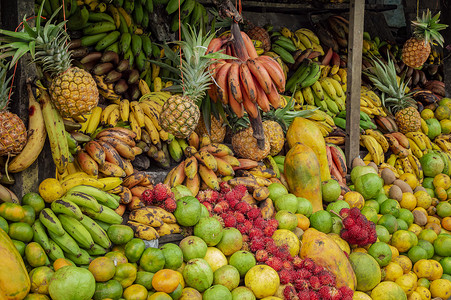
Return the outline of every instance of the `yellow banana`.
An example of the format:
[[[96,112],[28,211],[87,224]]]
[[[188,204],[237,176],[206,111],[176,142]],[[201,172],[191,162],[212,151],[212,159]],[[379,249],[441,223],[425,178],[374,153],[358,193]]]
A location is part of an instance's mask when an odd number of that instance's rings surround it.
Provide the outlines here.
[[[103,111],[101,107],[97,106],[93,108],[91,112],[91,116],[88,123],[87,127],[85,131],[86,134],[91,135],[97,128],[100,122],[101,115],[102,111]]]
[[[127,99],[123,99],[120,101],[119,108],[121,119],[121,120],[125,122],[129,121],[130,107],[130,101]]]
[[[414,171],[410,162],[408,158],[406,157],[404,158],[400,158],[401,162],[403,167],[404,173],[410,173],[415,175]]]
[[[371,136],[376,139],[376,141],[380,144],[382,148],[384,153],[388,151],[389,147],[389,145],[386,139],[382,133],[380,131],[372,129],[368,129],[364,131],[366,134]]]
[[[421,131],[425,134],[427,135],[429,130],[429,128],[426,122],[422,117],[421,119]]]
[[[119,106],[118,106],[114,108],[109,115],[108,118],[107,124],[111,127],[115,127],[117,124],[120,118],[120,115]]]
[[[161,91],[162,87],[162,81],[160,77],[156,77],[153,81],[153,90],[154,92],[158,92]]]
[[[156,129],[159,131],[161,130],[161,126],[159,124],[159,113],[147,102],[149,101],[142,101],[144,102],[139,102],[139,104],[145,115],[150,118]]]
[[[133,112],[138,123],[140,127],[144,127],[144,116],[145,116],[144,112],[141,107],[137,101],[131,101],[130,103],[130,107]]]
[[[387,160],[387,162],[390,166],[394,167],[395,165],[396,159],[397,161],[398,156],[392,153]]]
[[[114,109],[119,108],[119,105],[117,104],[111,104],[104,108],[103,110],[100,119],[100,124],[103,126],[107,124],[108,124],[108,119],[110,114]]]
[[[420,182],[423,180],[424,176],[421,164],[419,160],[416,156],[412,155],[410,155],[406,158],[408,159],[413,170],[417,178]]]
[[[150,94],[151,92],[151,91],[148,85],[145,80],[141,79],[140,78],[138,85],[139,89],[141,93],[141,95],[143,95]]]
[[[97,180],[103,184],[104,184],[104,188],[101,190],[107,191],[111,190],[119,186],[122,182],[122,178],[118,177],[103,177],[105,178],[100,178]]]
[[[404,135],[409,139],[412,140],[421,151],[425,151],[427,148],[427,144],[424,138],[424,135],[420,132],[409,132]]]
[[[142,133],[141,128],[138,123],[136,119],[135,114],[136,113],[132,112],[129,117],[129,120],[131,128],[132,131],[135,132],[136,136],[135,140],[141,140],[141,135]]]
[[[149,135],[152,141],[152,144],[156,145],[160,143],[159,133],[153,124],[151,120],[148,116],[145,116],[144,118],[144,122],[145,128]]]
[[[407,138],[409,142],[410,147],[412,152],[415,157],[420,158],[423,156],[423,152],[419,147],[415,141],[409,138]]]

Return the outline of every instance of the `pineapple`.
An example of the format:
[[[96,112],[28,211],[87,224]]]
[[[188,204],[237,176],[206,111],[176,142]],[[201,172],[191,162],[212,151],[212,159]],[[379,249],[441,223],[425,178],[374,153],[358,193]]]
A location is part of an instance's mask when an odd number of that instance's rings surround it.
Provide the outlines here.
[[[252,39],[261,41],[263,45],[263,48],[265,52],[270,51],[271,47],[271,41],[270,36],[267,30],[261,27],[257,26],[253,26],[252,28],[247,31],[248,36]]]
[[[204,36],[201,30],[198,34],[192,27],[189,31],[182,25],[184,40],[176,42],[179,46],[183,54],[182,62],[178,62],[180,71],[179,77],[179,81],[183,92],[182,95],[173,95],[163,105],[160,115],[160,126],[168,132],[179,138],[186,138],[194,131],[198,124],[200,113],[199,107],[203,99],[210,84],[212,71],[208,67],[215,61],[205,55],[206,50],[214,34],[210,33]],[[174,62],[177,62],[177,55]],[[166,50],[171,51],[165,48],[165,54]]]
[[[22,120],[17,115],[12,113],[7,110],[10,89],[9,84],[12,78],[12,77],[7,78],[7,67],[2,67],[0,70],[0,156],[7,155],[14,155],[21,152],[27,141],[27,133],[26,128]]]
[[[253,137],[253,129],[249,126],[249,122],[246,117],[237,120],[234,128],[236,132],[232,135],[232,139],[231,141],[233,150],[238,158],[239,157],[260,161],[269,155],[271,148],[270,139],[265,131],[265,141],[264,148],[260,149],[257,145],[257,139]]]
[[[417,109],[416,102],[411,97],[411,93],[406,93],[407,82],[404,82],[404,76],[398,81],[396,75],[396,70],[393,61],[389,59],[387,65],[377,59],[373,61],[373,67],[371,68],[371,72],[365,72],[365,73],[373,83],[382,93],[382,102],[387,109],[394,115],[396,123],[400,132],[405,133],[419,130],[421,125],[421,116]]]
[[[49,73],[51,80],[49,88],[49,92],[51,99],[55,106],[63,117],[75,117],[89,112],[93,107],[97,106],[99,95],[96,83],[90,73],[79,68],[71,66],[71,53],[68,49],[69,36],[64,29],[64,22],[57,24],[52,24],[53,18],[57,15],[56,11],[43,27],[41,27],[41,14],[44,2],[43,1],[36,20],[36,27],[30,27],[25,18],[23,22],[25,30],[21,32],[15,32],[4,30],[0,30],[4,43],[1,47],[6,55],[13,56],[11,66],[15,64],[25,53],[30,52],[34,62],[41,66],[43,71]]]
[[[284,145],[285,141],[285,135],[283,130],[280,124],[275,121],[269,120],[263,122],[263,127],[266,135],[269,139],[270,147],[270,155],[273,156],[277,155],[282,149]]]
[[[212,114],[211,113],[210,132],[208,131],[204,121],[202,117],[200,117],[198,125],[195,131],[199,136],[203,136],[205,134],[209,136],[211,141],[215,143],[222,143],[224,140],[226,133],[226,128],[224,123],[221,117],[217,118]]]
[[[402,50],[402,59],[405,64],[413,68],[419,68],[425,63],[431,51],[431,43],[435,42],[441,46],[443,46],[444,38],[438,31],[445,29],[449,25],[439,24],[440,11],[433,18],[429,9],[423,13],[421,18],[417,18],[417,21],[412,21],[412,25],[414,28],[413,37],[406,41]]]

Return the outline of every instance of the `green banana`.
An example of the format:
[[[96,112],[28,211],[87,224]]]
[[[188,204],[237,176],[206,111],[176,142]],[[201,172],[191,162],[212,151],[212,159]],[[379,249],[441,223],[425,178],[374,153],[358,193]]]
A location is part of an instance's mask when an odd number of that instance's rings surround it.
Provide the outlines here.
[[[134,64],[135,58],[131,49],[131,48],[130,46],[124,54],[124,59],[127,59],[129,62],[130,67],[132,67]]]
[[[98,212],[102,209],[96,198],[92,196],[89,194],[78,191],[70,191],[65,194],[62,198],[62,199],[71,201],[80,207],[85,207],[89,208],[94,211]]]
[[[107,223],[97,220],[96,219],[96,223],[106,232],[107,232],[109,228],[112,225],[108,223]]]
[[[85,214],[97,220],[103,221],[103,222],[111,224],[121,224],[122,222],[122,217],[115,212],[114,210],[106,206],[102,205],[101,204],[102,209],[100,212],[96,212],[91,209],[84,207],[81,208],[84,214]]]
[[[49,233],[52,232],[57,235],[63,235],[65,232],[59,220],[50,208],[45,208],[40,212],[39,219],[41,222],[47,229]]]
[[[141,53],[142,47],[142,41],[140,36],[136,34],[132,34],[131,37],[131,48],[134,56],[137,57]]]
[[[101,34],[89,35],[88,35],[81,37],[81,45],[84,46],[92,46],[96,44],[101,40],[109,34],[107,33],[99,33]]]
[[[70,30],[81,30],[88,22],[89,16],[89,12],[87,8],[85,7],[80,8],[82,9],[77,9],[77,10],[68,20],[66,24],[67,28]]]
[[[131,45],[132,36],[131,35],[129,32],[125,32],[127,33],[123,33],[120,39],[119,43],[119,47],[120,53],[124,54],[127,52]]]
[[[49,235],[52,240],[66,253],[68,253],[72,254],[77,257],[81,255],[80,250],[80,248],[76,241],[66,232],[65,231],[63,235],[59,236],[49,231]]]
[[[336,103],[325,93],[324,95],[324,99],[326,103],[329,110],[330,111],[334,114],[336,114],[340,112],[340,111]]]
[[[301,88],[308,87],[312,85],[319,79],[321,72],[319,64],[312,62],[310,65],[310,70],[309,74],[305,79],[301,81],[300,86]]]
[[[41,246],[45,251],[47,253],[51,252],[50,251],[51,246],[49,242],[49,239],[45,230],[45,228],[42,224],[38,218],[33,224],[32,226],[33,232],[33,241],[34,241],[41,245]]]
[[[58,217],[63,227],[70,236],[77,242],[80,247],[88,249],[94,246],[94,242],[90,234],[82,224],[76,219],[67,215],[62,214],[58,216]]]
[[[143,6],[148,13],[153,13],[154,9],[153,0],[147,0]]]
[[[59,245],[51,239],[49,239],[50,249],[49,253],[48,254],[49,258],[54,261],[58,259],[59,258],[65,258],[64,252],[63,251]]]
[[[98,225],[95,221],[88,216],[84,216],[84,218],[79,222],[87,229],[95,243],[99,245],[104,248],[108,248],[111,246],[111,242],[109,239],[107,234],[104,229]]]
[[[279,45],[275,44],[272,44],[272,51],[278,54],[284,62],[292,64],[296,62],[295,61],[292,55],[284,48]]]
[[[179,18],[177,14],[176,14],[174,15],[173,15],[170,26],[170,28],[172,32],[176,32],[179,28]],[[186,0],[188,1],[190,0]]]
[[[86,249],[86,252],[91,255],[98,256],[102,256],[107,253],[107,250],[99,245],[98,244],[94,244],[94,246],[89,249]]]
[[[149,17],[149,13],[148,15],[147,11],[145,11],[143,17],[142,23],[141,24],[143,28],[148,28],[150,20]]]
[[[79,266],[82,265],[89,265],[90,263],[93,259],[88,252],[84,249],[80,249],[80,254],[77,256],[74,255],[70,253],[66,253],[66,258],[70,260]]]
[[[143,7],[139,1],[136,1],[132,16],[133,16],[134,22],[135,23],[141,26],[144,15]]]
[[[129,29],[126,21],[122,14],[119,14],[120,19],[120,23],[119,30],[122,34],[127,33],[129,33]]]
[[[114,0],[114,5],[117,7],[122,7],[124,3],[124,0]]]
[[[114,21],[113,17],[106,13],[94,12],[91,11],[89,14],[89,19],[88,17],[89,22],[96,23],[94,22],[108,21],[112,23],[114,23]]]
[[[129,14],[133,14],[132,13],[134,10],[135,4],[135,0],[125,0],[124,3],[123,7],[125,11]]]
[[[148,58],[150,58],[152,55],[152,43],[149,36],[147,35],[143,35],[141,36],[142,44],[142,49],[147,57]]]
[[[116,42],[112,44],[105,49],[105,52],[110,51],[112,51],[119,54],[119,41],[116,41]]]
[[[168,144],[168,149],[171,157],[172,157],[174,161],[179,162],[182,160],[183,156],[183,152],[181,147],[177,140],[178,139],[173,139],[169,145]]]
[[[79,207],[73,202],[66,199],[57,199],[51,203],[51,210],[55,213],[60,214],[64,214],[75,218],[80,221],[83,217],[83,215]]]
[[[273,43],[278,45],[282,47],[286,50],[290,52],[293,52],[297,50],[297,49],[292,40],[287,38],[283,36],[278,36]]]
[[[302,81],[307,77],[311,70],[310,66],[308,65],[312,62],[311,61],[307,59],[305,59],[298,68],[295,72],[288,80],[286,83],[286,89],[294,93],[294,89],[297,84],[298,83]]]
[[[283,165],[285,161],[285,156],[279,155],[278,156],[274,156],[273,158],[274,160],[277,164],[281,164]]]
[[[146,65],[146,56],[143,51],[140,51],[139,55],[136,57],[135,58],[135,62],[136,66],[140,72],[144,70]]]
[[[359,123],[361,128],[365,130],[368,129],[376,129],[377,127],[372,121],[360,120],[360,122]]]
[[[371,116],[370,118],[369,115],[366,113],[362,111],[360,111],[360,119],[368,122],[372,122]]]
[[[96,44],[95,49],[97,51],[102,51],[114,43],[118,40],[121,34],[119,31],[113,31],[108,34]]]
[[[202,10],[203,5],[200,3],[196,1],[195,4],[195,6],[192,13],[191,12],[190,24],[193,26],[195,26],[200,23],[202,16],[203,11]]]
[[[169,0],[169,1],[165,9],[169,15],[172,14],[178,10],[179,6],[179,0]],[[184,0],[180,0],[180,5],[183,5]]]
[[[345,130],[346,128],[346,119],[340,118],[342,117],[334,117],[333,119],[336,126],[337,126]]]
[[[76,149],[78,145],[78,143],[72,136],[69,132],[65,131],[67,142],[70,149]]]
[[[89,25],[83,29],[83,34],[86,35],[92,35],[100,33],[109,32],[115,30],[116,30],[116,28],[115,24],[108,21],[100,21],[102,22],[93,23]]]
[[[67,191],[67,194],[70,194],[74,192],[80,192],[88,195],[94,197],[97,202],[101,202],[103,203],[107,202],[108,197],[109,198],[113,198],[114,200],[114,197],[110,194],[95,187],[86,185],[80,185],[72,188]]]

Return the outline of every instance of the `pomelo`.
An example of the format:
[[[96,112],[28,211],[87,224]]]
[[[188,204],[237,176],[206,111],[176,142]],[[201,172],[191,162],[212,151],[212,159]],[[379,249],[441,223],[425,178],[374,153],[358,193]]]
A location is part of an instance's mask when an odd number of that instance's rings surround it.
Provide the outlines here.
[[[181,248],[183,255],[184,261],[186,262],[192,259],[197,258],[202,258],[205,256],[208,247],[204,240],[196,236],[189,236],[187,237],[186,237],[180,242],[179,247]]]
[[[254,294],[258,298],[262,298],[274,295],[278,288],[280,284],[280,280],[278,275],[276,271],[272,268],[266,265],[258,265],[251,268],[247,273],[245,277],[245,284]]]
[[[82,268],[71,266],[66,266],[57,270],[53,275],[50,281],[49,288],[49,294],[52,299],[59,300],[87,300],[91,299],[95,291],[95,278],[89,270]]]
[[[174,216],[176,217],[178,223],[183,226],[192,226],[196,225],[200,218],[201,210],[201,205],[199,201],[194,197],[190,196],[186,196],[177,201],[177,207],[174,212]]]
[[[364,198],[365,200],[370,199],[374,197],[378,194],[379,194],[381,189],[383,186],[383,182],[382,178],[379,177],[379,175],[373,173],[369,173],[364,175],[357,178],[355,182],[355,187],[356,191],[360,193]]]
[[[377,173],[373,167],[369,166],[355,166],[351,171],[351,180],[354,185],[357,179],[358,178],[366,174],[370,173],[377,174]]]
[[[297,211],[298,207],[298,200],[296,196],[292,194],[285,194],[287,195],[282,195],[278,197],[275,201],[275,207],[277,211],[284,210],[291,211],[294,215]]]
[[[187,285],[195,289],[200,292],[203,292],[211,286],[213,282],[213,272],[208,262],[203,259],[199,258],[195,258],[187,262],[185,267],[183,271],[183,277]]]

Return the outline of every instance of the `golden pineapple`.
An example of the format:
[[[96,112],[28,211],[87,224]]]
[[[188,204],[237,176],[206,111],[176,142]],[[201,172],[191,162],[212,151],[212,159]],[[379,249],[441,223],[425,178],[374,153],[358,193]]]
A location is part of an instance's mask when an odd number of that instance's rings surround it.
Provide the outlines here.
[[[34,62],[41,67],[43,72],[48,72],[51,79],[49,90],[50,97],[55,106],[63,117],[73,117],[87,113],[97,105],[99,96],[98,90],[95,82],[90,73],[77,67],[71,67],[71,51],[68,51],[69,37],[64,28],[64,23],[53,24],[53,18],[49,19],[44,26],[41,26],[41,16],[43,5],[41,7],[36,18],[36,27],[31,27],[24,18],[23,24],[30,29],[22,32],[16,32],[4,30],[0,30],[0,33],[5,43],[2,47],[7,54],[14,56],[11,63],[11,67],[25,53],[30,52]],[[21,54],[15,56],[16,52]]]
[[[203,136],[205,134],[209,136],[211,141],[217,143],[222,143],[224,140],[226,133],[226,128],[224,123],[223,122],[221,116],[219,120],[213,115],[211,115],[210,130],[210,134],[208,131],[202,116],[201,116],[199,120],[198,125],[195,131],[199,136]]]
[[[254,26],[249,30],[247,32],[248,36],[252,39],[261,41],[265,52],[270,51],[271,47],[271,41],[270,36],[267,30],[263,28],[258,26]]]
[[[431,43],[435,42],[441,46],[443,46],[444,40],[443,36],[438,31],[445,29],[449,25],[439,24],[440,11],[433,18],[429,9],[423,13],[421,18],[418,17],[416,21],[412,21],[412,25],[414,29],[413,37],[406,41],[402,50],[402,59],[405,64],[413,68],[419,68],[425,63],[431,51]]]
[[[203,99],[210,84],[212,71],[208,67],[215,61],[205,56],[207,47],[215,35],[211,33],[203,35],[201,30],[198,34],[194,29],[187,30],[183,25],[182,28],[184,41],[174,42],[180,46],[180,50],[184,54],[179,67],[180,71],[179,76],[181,83],[181,87],[182,95],[175,95],[169,98],[164,104],[161,111],[159,121],[162,128],[168,132],[179,138],[186,138],[194,131],[198,124],[200,113],[199,107]]]
[[[10,89],[9,85],[11,78],[6,79],[7,71],[7,67],[2,67],[0,70],[0,156],[7,155],[14,155],[20,153],[27,141],[27,133],[26,128],[22,120],[17,115],[12,113],[7,110],[9,93]]]
[[[265,134],[265,142],[264,149],[260,149],[257,145],[257,139],[253,137],[253,130],[251,126],[232,135],[232,147],[235,154],[238,157],[250,159],[257,161],[261,161],[262,160],[269,155],[271,149],[271,145],[267,134]]]
[[[421,125],[421,117],[417,109],[416,102],[411,97],[411,93],[406,93],[407,84],[403,79],[405,78],[398,79],[396,76],[396,70],[393,61],[389,58],[386,66],[380,59],[375,58],[370,72],[365,72],[369,79],[373,82],[374,86],[382,92],[381,97],[382,102],[387,109],[394,115],[396,123],[400,132],[405,133],[419,130]]]
[[[273,156],[277,155],[282,149],[284,145],[285,141],[285,136],[282,128],[279,123],[275,122],[277,121],[272,121],[268,120],[263,122],[263,126],[265,134],[268,137],[270,145],[270,155]]]

